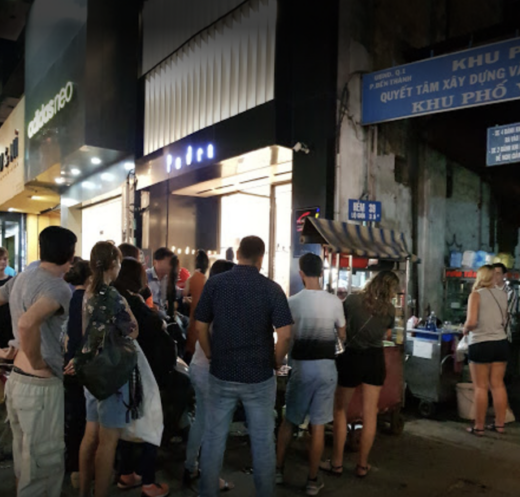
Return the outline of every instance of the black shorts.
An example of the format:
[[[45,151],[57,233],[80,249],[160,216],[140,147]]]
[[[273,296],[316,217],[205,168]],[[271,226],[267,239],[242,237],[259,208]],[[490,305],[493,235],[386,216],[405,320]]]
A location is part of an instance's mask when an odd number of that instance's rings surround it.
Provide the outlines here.
[[[509,343],[507,339],[504,340],[483,342],[470,345],[468,351],[469,361],[478,364],[486,364],[507,362],[509,358]]]
[[[347,347],[344,353],[337,357],[336,361],[336,365],[338,373],[338,385],[347,388],[355,388],[362,384],[377,386],[383,386],[386,376],[386,368],[384,350],[383,348],[355,349]]]

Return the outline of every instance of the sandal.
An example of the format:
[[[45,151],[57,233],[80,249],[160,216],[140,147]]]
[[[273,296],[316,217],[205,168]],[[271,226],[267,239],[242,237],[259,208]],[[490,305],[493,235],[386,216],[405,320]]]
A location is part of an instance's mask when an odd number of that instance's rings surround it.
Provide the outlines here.
[[[357,464],[355,469],[355,473],[356,477],[360,478],[364,478],[367,476],[371,469],[371,467],[370,465],[364,466]]]
[[[505,426],[498,426],[494,423],[491,424],[486,426],[486,430],[494,432],[501,434],[505,434]]]
[[[338,466],[333,466],[332,463],[331,459],[328,459],[328,460],[321,462],[319,467],[323,471],[331,475],[338,477],[342,476],[343,472],[343,467],[342,465]]]
[[[473,426],[466,429],[467,433],[474,435],[478,437],[482,437],[484,434],[485,430],[483,429],[477,429],[477,428]]]

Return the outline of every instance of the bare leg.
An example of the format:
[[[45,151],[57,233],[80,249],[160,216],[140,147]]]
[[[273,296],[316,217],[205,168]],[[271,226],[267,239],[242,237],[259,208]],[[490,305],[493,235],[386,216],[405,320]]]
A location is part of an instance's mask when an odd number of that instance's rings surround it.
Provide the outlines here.
[[[347,436],[347,414],[349,404],[356,390],[352,388],[345,388],[338,386],[335,393],[334,406],[333,437],[333,451],[331,459],[332,466],[339,467],[343,465],[343,461],[344,449]]]
[[[279,429],[278,435],[277,446],[277,467],[281,469],[284,465],[285,457],[287,449],[292,439],[294,427],[287,419],[284,419]]]
[[[505,420],[508,403],[507,392],[504,383],[504,379],[507,363],[492,363],[491,367],[490,384],[493,398],[493,402],[495,413],[495,426],[502,427],[505,425]],[[499,433],[503,431],[501,428],[498,428]]]
[[[95,497],[107,497],[112,479],[114,466],[115,456],[117,445],[120,435],[120,429],[111,429],[100,426],[99,433],[99,442],[95,458]]]
[[[359,458],[358,463],[361,468],[365,468],[368,467],[368,459],[375,437],[377,426],[378,405],[380,393],[382,387],[363,384],[363,427],[361,437]]]
[[[474,427],[478,430],[482,430],[484,429],[486,414],[488,405],[489,382],[491,366],[490,364],[482,364],[470,363],[470,371],[475,390],[474,391],[475,413],[475,422]]]
[[[313,425],[311,432],[311,444],[309,450],[309,478],[313,479],[317,478],[319,469],[320,462],[323,454],[324,446],[324,435],[325,429],[324,425]]]
[[[97,423],[87,422],[84,436],[80,448],[79,462],[80,470],[80,497],[85,497],[90,496],[90,489],[94,474],[94,467],[95,455],[98,444],[99,426]]]

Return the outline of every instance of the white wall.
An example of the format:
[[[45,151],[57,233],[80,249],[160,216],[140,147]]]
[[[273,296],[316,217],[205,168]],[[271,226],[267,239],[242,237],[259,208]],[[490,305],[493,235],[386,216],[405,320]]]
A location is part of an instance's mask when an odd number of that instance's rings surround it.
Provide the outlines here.
[[[104,241],[113,240],[118,246],[122,241],[122,200],[119,196],[118,198],[89,207],[82,210],[82,254],[83,258],[88,259],[92,248],[98,241]]]

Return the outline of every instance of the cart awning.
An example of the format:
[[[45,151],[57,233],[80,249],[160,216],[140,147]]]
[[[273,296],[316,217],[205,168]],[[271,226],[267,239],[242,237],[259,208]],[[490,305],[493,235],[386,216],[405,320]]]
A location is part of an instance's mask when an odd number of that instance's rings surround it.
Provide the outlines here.
[[[317,219],[308,217],[305,222],[301,235],[301,242],[305,244],[319,244],[329,246],[333,251],[353,256],[396,261],[410,259],[417,262],[417,257],[410,253],[407,247],[404,234],[395,231],[323,219]]]

